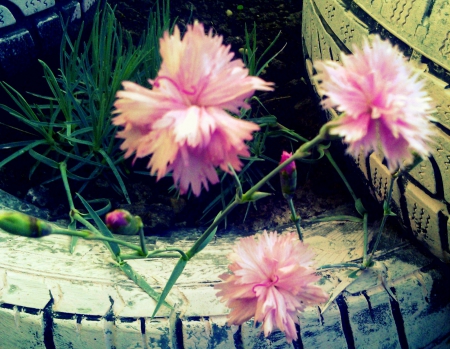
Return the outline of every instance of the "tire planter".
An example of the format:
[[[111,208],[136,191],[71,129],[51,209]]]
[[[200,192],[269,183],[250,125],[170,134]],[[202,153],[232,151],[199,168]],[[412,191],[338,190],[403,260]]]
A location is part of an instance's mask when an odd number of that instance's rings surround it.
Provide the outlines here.
[[[69,32],[77,34],[83,20],[88,22],[92,20],[97,4],[100,0],[50,0],[46,1],[11,0],[0,2],[0,79],[9,78],[21,73],[36,62],[37,58],[50,57],[54,55],[59,56],[59,49],[63,32],[59,15],[61,12],[64,21],[68,21]]]
[[[450,10],[446,1],[368,0],[303,0],[303,49],[308,75],[317,95],[317,87],[312,77],[314,73],[313,63],[317,60],[339,60],[341,50],[350,52],[353,45],[361,45],[363,39],[371,34],[377,33],[397,45],[411,61],[415,62],[421,71],[422,78],[426,79],[426,87],[436,106],[437,134],[432,145],[433,151],[431,156],[423,161],[409,173],[404,175],[395,182],[393,193],[394,208],[406,232],[412,237],[419,241],[431,252],[443,261],[450,262],[449,236],[450,179],[449,169],[450,149],[450,71],[450,30]],[[381,203],[384,199],[391,176],[379,154],[373,153],[366,158],[360,156],[356,161],[364,180],[371,189],[373,194]]]
[[[227,309],[215,296],[214,284],[219,283],[218,275],[226,271],[228,263],[226,257],[241,232],[219,232],[218,238],[189,263],[167,300],[176,309],[161,308],[156,317],[149,320],[156,303],[117,268],[103,244],[91,241],[80,240],[73,255],[68,253],[69,237],[53,236],[32,240],[0,232],[0,349],[61,348],[85,349],[124,348],[219,348],[223,349],[282,348],[448,348],[450,341],[450,274],[447,266],[422,253],[409,243],[399,241],[391,230],[384,238],[377,259],[377,273],[372,269],[349,286],[324,313],[319,307],[310,307],[300,316],[299,341],[287,344],[283,333],[274,332],[267,339],[261,334],[261,330],[250,321],[240,326],[225,325]],[[317,265],[355,260],[361,255],[362,236],[360,223],[305,223],[304,235],[307,242],[315,250]],[[173,259],[131,260],[130,265],[144,277],[156,290],[161,291],[175,264]],[[148,242],[156,247],[177,246],[187,249],[202,232],[196,230],[179,230],[160,236],[148,237]],[[347,278],[344,270],[322,271],[321,286],[329,293],[336,292]],[[20,202],[1,192],[0,208],[16,207],[38,216],[43,214],[31,206]],[[136,237],[127,237],[132,241],[137,242]]]

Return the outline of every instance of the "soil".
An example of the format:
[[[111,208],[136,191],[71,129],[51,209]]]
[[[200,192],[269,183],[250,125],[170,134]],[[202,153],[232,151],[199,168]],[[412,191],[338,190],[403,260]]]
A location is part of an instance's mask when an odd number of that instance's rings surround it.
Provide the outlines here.
[[[280,52],[270,64],[262,76],[265,80],[275,82],[275,92],[257,94],[265,109],[253,104],[253,108],[260,116],[275,115],[280,123],[309,139],[315,136],[323,121],[318,103],[313,97],[305,79],[301,47],[301,1],[269,0],[225,1],[191,1],[171,0],[171,13],[182,30],[194,19],[204,23],[205,27],[224,37],[224,43],[230,44],[238,59],[244,42],[245,27],[250,30],[256,23],[258,53],[263,52],[279,33],[278,39],[270,52],[270,56]],[[151,177],[130,174],[127,184],[133,205],[125,204],[123,199],[113,194],[107,180],[98,180],[85,191],[88,198],[109,198],[114,208],[123,207],[142,217],[148,232],[164,230],[179,226],[196,226],[206,224],[221,207],[216,207],[209,215],[203,216],[202,210],[221,192],[219,186],[213,186],[208,193],[202,194],[199,198],[183,196],[178,198],[168,191],[172,179],[163,179],[158,183]],[[337,207],[351,206],[351,199],[340,179],[327,161],[323,160],[315,165],[298,164],[298,185],[294,205],[302,218],[316,217]],[[49,209],[52,219],[67,215],[68,209],[63,196],[56,194],[62,192],[62,184],[40,185],[42,179],[50,176],[49,169],[40,168],[29,180],[28,173],[32,161],[24,156],[0,169],[0,188],[20,198]],[[285,200],[280,193],[278,178],[274,178],[263,190],[274,194],[253,205],[239,207],[229,218],[227,223],[245,230],[273,229],[290,222],[291,215]],[[117,17],[125,28],[137,39],[145,27],[149,12],[155,2],[144,0],[110,0],[111,7],[116,6]],[[274,138],[267,141],[265,156],[278,160],[282,151],[295,149],[298,145],[284,138]],[[266,160],[258,169],[265,174],[273,168],[274,164]],[[145,169],[147,160],[137,162],[137,169]],[[342,150],[338,146],[337,156],[342,158]],[[237,9],[242,3],[243,9]]]

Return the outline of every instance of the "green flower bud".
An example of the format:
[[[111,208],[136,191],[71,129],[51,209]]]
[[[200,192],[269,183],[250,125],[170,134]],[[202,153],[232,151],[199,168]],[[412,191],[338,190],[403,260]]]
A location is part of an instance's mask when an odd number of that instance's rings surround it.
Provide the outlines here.
[[[8,233],[32,238],[37,238],[51,234],[52,228],[50,224],[36,218],[19,212],[11,211],[0,211],[0,229],[1,229]]]

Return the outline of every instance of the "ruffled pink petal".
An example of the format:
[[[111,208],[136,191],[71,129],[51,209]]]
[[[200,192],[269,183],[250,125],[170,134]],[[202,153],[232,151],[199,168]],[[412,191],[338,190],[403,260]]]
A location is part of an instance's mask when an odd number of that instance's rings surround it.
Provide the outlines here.
[[[222,37],[213,35],[212,30],[205,34],[203,25],[197,22],[190,26],[182,39],[179,29],[175,27],[173,36],[166,33],[160,41],[160,52],[163,60],[156,79],[148,81],[154,87],[150,90],[131,82],[123,82],[124,90],[117,93],[113,123],[124,128],[116,135],[124,140],[121,149],[126,150],[125,156],[129,158],[134,152],[136,158],[152,155],[148,165],[152,174],[157,173],[158,180],[173,170],[173,178],[181,193],[186,193],[190,188],[195,195],[200,195],[202,189],[218,182],[217,167],[229,173],[229,164],[238,172],[242,166],[239,157],[246,157],[250,155],[245,142],[252,139],[252,133],[259,130],[258,125],[231,117],[225,110],[239,113],[240,108],[249,107],[245,100],[253,95],[256,90],[272,91],[272,85],[257,77],[249,77],[241,59],[232,60],[234,55],[230,50],[230,46],[224,46]]]
[[[365,154],[378,149],[384,153],[391,171],[401,168],[413,160],[412,151],[424,157],[428,156],[430,149],[428,144],[433,134],[432,125],[430,121],[430,114],[432,110],[431,100],[423,89],[424,83],[418,80],[418,75],[396,48],[376,36],[370,46],[367,40],[361,49],[354,47],[353,55],[342,55],[342,66],[335,62],[317,62],[316,67],[319,72],[316,78],[320,83],[320,90],[326,97],[322,102],[323,108],[335,108],[345,114],[330,124],[338,125],[330,132],[342,136],[344,142],[348,144],[348,153],[358,157],[363,147]]]
[[[328,299],[326,293],[317,286],[313,285],[319,278],[315,273],[311,260],[315,255],[304,245],[299,241],[295,233],[279,235],[275,232],[265,232],[257,236],[240,239],[229,258],[233,262],[229,267],[231,274],[224,274],[220,276],[223,282],[214,287],[220,291],[216,294],[231,310],[228,322],[232,324],[240,324],[254,315],[255,322],[262,322],[264,333],[267,337],[274,329],[278,329],[286,333],[288,343],[297,338],[297,331],[294,324],[298,323],[297,313],[307,306],[323,303]]]

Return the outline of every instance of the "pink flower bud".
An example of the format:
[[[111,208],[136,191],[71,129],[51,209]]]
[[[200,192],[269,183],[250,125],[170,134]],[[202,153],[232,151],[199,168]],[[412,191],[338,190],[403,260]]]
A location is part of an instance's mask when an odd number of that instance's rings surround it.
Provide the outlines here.
[[[105,222],[108,228],[114,233],[126,235],[136,235],[140,227],[140,222],[141,222],[140,218],[136,216],[132,216],[128,211],[121,209],[116,209],[106,215]]]
[[[295,161],[293,161],[282,170],[281,171],[281,172],[285,172],[288,174],[292,174],[293,171],[296,171],[296,166]],[[280,164],[292,157],[292,153],[289,153],[285,151],[283,151],[280,162]]]
[[[284,197],[288,200],[293,198],[296,189],[297,181],[297,173],[296,169],[295,160],[285,167],[280,171],[280,179],[282,192]],[[291,157],[293,153],[289,153],[283,150],[280,163],[282,163]]]

